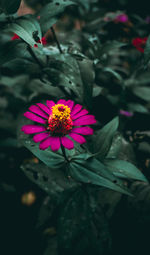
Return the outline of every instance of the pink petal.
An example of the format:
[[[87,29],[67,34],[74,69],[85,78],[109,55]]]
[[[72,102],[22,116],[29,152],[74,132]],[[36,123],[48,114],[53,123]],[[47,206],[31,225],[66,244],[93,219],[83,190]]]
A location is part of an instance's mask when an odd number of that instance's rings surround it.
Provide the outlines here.
[[[40,142],[49,136],[51,135],[48,133],[39,133],[41,134],[37,134],[33,137],[33,141],[37,143],[38,142]]]
[[[49,115],[50,113],[50,109],[48,107],[41,103],[37,103],[38,106],[45,112]]]
[[[30,125],[25,125],[20,129],[26,134],[32,134],[44,131],[46,131],[46,128],[42,126]]]
[[[33,113],[29,112],[25,112],[24,115],[26,118],[31,119],[31,120],[39,123],[46,124],[46,120],[45,120],[38,116]]]
[[[34,105],[32,106],[30,106],[29,109],[30,111],[39,115],[44,118],[48,119],[48,115],[46,114],[44,114],[46,113],[42,111],[38,106]]]
[[[73,149],[74,147],[74,143],[72,142],[73,141],[68,138],[64,136],[64,137],[59,138],[61,139],[61,141],[62,145],[69,150]]]
[[[66,100],[66,104],[70,109],[71,111],[74,105],[74,102],[72,100],[68,100],[67,102]]]
[[[79,112],[80,113],[75,114],[71,117],[72,119],[73,120],[85,115],[89,113],[88,112],[86,109],[84,109]]]
[[[93,129],[89,127],[81,127],[79,128],[73,128],[71,133],[78,133],[84,135],[92,135],[93,133]]]
[[[73,120],[73,125],[76,126],[86,125],[95,124],[96,122],[95,117],[92,115],[85,115],[87,116],[83,116],[78,119],[74,121]]]
[[[80,135],[74,133],[70,133],[69,136],[71,137],[77,142],[81,144],[85,143],[86,141],[84,137]]]
[[[62,99],[61,99],[59,100],[58,100],[57,104],[65,104],[66,106],[66,100]]]
[[[55,105],[55,103],[51,100],[47,100],[46,103],[47,105],[51,112],[51,107]]]
[[[51,144],[51,136],[47,138],[41,142],[39,148],[42,150],[44,150],[48,148]]]
[[[58,151],[60,147],[60,138],[58,137],[51,137],[51,146],[50,144],[52,151]]]
[[[76,104],[73,109],[71,113],[71,117],[72,116],[77,113],[82,109],[82,106],[78,104]]]

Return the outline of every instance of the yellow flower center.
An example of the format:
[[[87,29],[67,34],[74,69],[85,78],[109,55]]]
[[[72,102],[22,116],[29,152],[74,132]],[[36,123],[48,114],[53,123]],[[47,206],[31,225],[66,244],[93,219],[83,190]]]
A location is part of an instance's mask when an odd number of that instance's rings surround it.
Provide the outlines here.
[[[46,129],[50,130],[51,134],[56,135],[64,135],[69,133],[72,128],[72,121],[70,115],[70,113],[71,111],[69,107],[63,104],[56,104],[56,105],[52,107],[52,112],[49,117],[48,122],[48,128]]]
[[[69,119],[70,117],[70,113],[71,111],[69,107],[65,105],[61,104],[58,104],[52,107],[52,117],[55,118],[59,119],[60,120]]]

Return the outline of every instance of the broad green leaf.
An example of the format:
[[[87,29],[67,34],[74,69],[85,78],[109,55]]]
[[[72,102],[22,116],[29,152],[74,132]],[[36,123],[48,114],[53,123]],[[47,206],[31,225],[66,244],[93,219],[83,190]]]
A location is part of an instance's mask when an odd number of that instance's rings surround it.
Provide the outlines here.
[[[52,198],[59,199],[60,194],[65,190],[68,189],[75,187],[76,187],[77,184],[72,180],[68,179],[65,174],[64,170],[61,166],[61,169],[54,169],[50,167],[48,167],[41,163],[34,163],[28,162],[30,163],[24,163],[21,167],[21,168],[25,174],[30,180],[36,184],[43,190]]]
[[[100,93],[101,95],[101,93],[103,89],[103,88],[99,86],[95,86],[94,88],[93,86],[93,92],[92,96],[95,97],[99,96]]]
[[[36,45],[36,40],[34,39],[35,33],[37,37],[37,41],[42,38],[41,29],[39,24],[35,17],[32,15],[27,15],[25,16],[24,16],[15,20],[15,22],[8,25],[8,30],[13,32],[15,33],[27,43],[31,46],[34,47],[35,43]],[[38,43],[38,49],[40,49],[42,48],[42,44]]]
[[[58,19],[58,15],[60,15],[64,10],[67,6],[75,4],[75,3],[69,0],[53,0],[53,1],[44,6],[39,12],[38,11],[37,17],[40,23],[43,34],[44,33],[49,29],[56,23]]]
[[[133,93],[138,97],[146,101],[150,102],[150,87],[143,86],[141,87],[134,87],[133,89]]]
[[[121,82],[123,81],[123,80],[120,74],[115,71],[111,68],[110,67],[106,67],[101,70],[104,72],[109,72],[110,73],[117,79]]]
[[[92,106],[92,98],[93,88],[93,84],[95,76],[93,68],[93,62],[91,60],[85,59],[81,61],[78,61],[79,68],[80,70],[80,74],[82,82],[83,90],[83,101],[87,107],[88,106],[90,109]]]
[[[110,52],[110,51],[114,51],[115,49],[119,49],[119,48],[127,45],[128,44],[116,41],[110,41],[112,42],[107,42],[104,44],[103,45],[99,50],[98,52],[98,56],[100,57],[104,54],[106,54]]]
[[[115,178],[114,178],[114,182],[101,176],[89,170],[80,164],[73,162],[72,161],[69,165],[69,172],[71,177],[77,181],[82,182],[80,183],[84,183],[91,184],[101,186],[126,194],[131,195],[129,191],[127,190],[125,186],[124,187],[120,187],[120,186],[114,183],[115,182],[116,182]]]
[[[77,155],[72,158],[72,160],[77,161],[75,160],[82,162],[84,161],[82,160],[86,160],[90,158],[91,156],[92,158],[92,154],[84,153],[80,153],[82,154]]]
[[[118,178],[112,173],[108,171],[105,165],[91,155],[89,154],[81,154],[77,156],[75,156],[72,158],[72,162],[74,162],[80,165],[94,173],[107,179],[114,183],[118,183],[115,185],[119,186],[124,187],[124,184],[122,180]],[[82,156],[85,155],[84,157]]]
[[[37,157],[49,167],[54,168],[58,168],[64,165],[65,161],[64,162],[64,158],[63,156],[53,152],[49,149],[48,149],[44,151],[43,151],[39,149],[39,144],[34,143],[31,139],[27,139],[23,141],[22,141],[24,146],[29,150]]]
[[[44,50],[45,54],[50,55],[49,67],[45,69],[44,69],[50,78],[50,80],[54,85],[58,86],[63,86],[73,91],[76,96],[77,96],[79,100],[83,102],[83,86],[79,68],[77,61],[71,54],[65,53],[64,49],[64,54],[60,54],[58,50],[56,50],[56,47],[49,47],[46,52],[44,48]]]
[[[123,177],[136,180],[145,181],[147,182],[147,180],[146,178],[139,169],[138,169],[131,163],[123,160],[115,159],[106,159],[104,163],[111,172],[117,176]]]
[[[100,159],[103,160],[106,156],[111,146],[113,138],[118,128],[119,122],[119,121],[118,117],[115,117],[114,119],[107,124],[101,129],[97,132],[95,139],[95,151]]]
[[[128,104],[129,110],[130,111],[144,113],[148,113],[149,112],[147,108],[141,104],[135,103],[130,103]]]
[[[21,1],[22,0],[0,0],[0,9],[1,9],[7,14],[11,14],[16,13],[20,5]]]
[[[62,72],[57,69],[52,68],[48,68],[47,71],[45,68],[45,73],[47,74],[48,78],[54,86],[58,86],[67,88],[70,92],[71,90],[75,93],[74,94],[78,96],[78,90],[76,88],[76,83],[75,85],[73,77],[70,77],[70,75],[68,75]]]
[[[118,132],[117,131],[113,138],[112,144],[110,148],[106,158],[117,158],[119,153],[120,153],[120,152],[122,148],[123,141],[122,139],[122,135]]]

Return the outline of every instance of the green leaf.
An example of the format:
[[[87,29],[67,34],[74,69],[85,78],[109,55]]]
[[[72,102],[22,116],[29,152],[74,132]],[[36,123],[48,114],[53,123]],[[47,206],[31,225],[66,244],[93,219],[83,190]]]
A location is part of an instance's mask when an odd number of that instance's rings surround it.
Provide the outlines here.
[[[37,157],[49,167],[54,168],[58,168],[63,166],[65,162],[63,156],[57,153],[52,152],[50,149],[43,151],[39,149],[39,145],[35,143],[30,139],[27,139],[22,141],[23,145],[29,150]]]
[[[133,89],[133,93],[138,97],[144,100],[149,102],[150,100],[150,87],[145,87],[147,86],[143,87],[145,86],[141,87],[134,87]]]
[[[15,22],[8,25],[8,30],[13,32],[15,33],[27,43],[31,46],[32,46],[33,48],[36,43],[35,39],[34,38],[35,33],[37,37],[37,41],[42,38],[42,35],[40,26],[38,22],[34,16],[32,15],[26,15],[22,17],[15,20]],[[42,44],[38,43],[38,49],[40,49],[42,48]]]
[[[62,168],[60,169],[54,169],[50,167],[48,167],[41,163],[33,163],[29,162],[31,163],[24,163],[21,167],[21,168],[26,176],[33,182],[36,184],[43,190],[52,198],[52,197],[55,199],[59,199],[60,194],[65,190],[68,189],[75,187],[76,187],[76,183],[71,180],[67,178]]]
[[[77,155],[72,158],[72,160],[77,161],[75,160],[83,162],[83,160],[86,160],[90,158],[90,157],[94,157],[92,156],[94,155],[86,153],[82,153],[78,155]]]
[[[119,121],[118,117],[115,117],[114,119],[107,124],[101,129],[97,132],[95,139],[95,150],[99,158],[102,160],[105,158],[111,146],[113,138],[118,128],[119,122]]]
[[[100,95],[103,89],[103,88],[99,86],[95,86],[94,88],[93,86],[93,95],[91,96],[96,97]]]
[[[98,52],[98,56],[100,57],[104,54],[106,54],[110,52],[110,51],[114,51],[115,49],[119,49],[119,48],[127,45],[128,44],[116,41],[110,41],[112,42],[107,42],[104,44],[103,45],[99,50]]]
[[[90,108],[91,106],[92,108],[92,98],[93,88],[93,84],[95,76],[95,74],[93,68],[93,63],[92,61],[87,59],[83,59],[82,61],[78,61],[82,83],[83,89],[83,102],[86,103],[84,104]]]
[[[39,12],[38,11],[37,17],[39,20],[41,27],[43,33],[44,33],[49,29],[56,23],[58,19],[58,15],[62,13],[67,6],[75,4],[75,3],[69,0],[53,0],[53,1],[44,6]]]
[[[117,79],[121,82],[123,81],[123,80],[120,74],[115,71],[111,68],[110,67],[106,67],[101,70],[104,72],[109,72],[110,73]]]
[[[20,5],[21,1],[22,0],[0,0],[0,8],[2,8],[2,9],[5,13],[10,14],[16,13]]]
[[[150,36],[148,36],[148,40],[147,38],[145,49],[144,51],[144,55],[145,65],[150,59]]]
[[[117,158],[122,148],[123,140],[121,139],[123,139],[120,133],[118,132],[117,131],[113,138],[112,144],[110,148],[106,158]]]
[[[69,172],[71,177],[77,181],[84,183],[96,185],[101,186],[126,194],[131,195],[129,191],[127,190],[125,186],[123,187],[119,186],[121,182],[118,184],[114,183],[118,181],[115,177],[114,177],[113,181],[106,178],[96,173],[91,171],[88,166],[84,166],[75,162],[71,162],[68,167],[69,167]],[[94,163],[95,165],[95,161],[90,167],[93,167],[94,170],[99,171],[104,173],[104,169],[97,170],[99,169],[98,168],[94,169],[95,168]],[[110,172],[106,172],[107,177],[110,176],[109,173]],[[99,164],[98,167],[101,167],[101,164]]]
[[[148,113],[149,112],[147,108],[141,104],[135,103],[130,103],[128,104],[129,110],[130,111],[144,113]]]
[[[121,177],[128,178],[135,180],[146,181],[147,183],[147,181],[146,177],[142,174],[142,172],[135,167],[132,163],[123,160],[115,159],[106,159],[104,163],[111,172],[117,176]]]

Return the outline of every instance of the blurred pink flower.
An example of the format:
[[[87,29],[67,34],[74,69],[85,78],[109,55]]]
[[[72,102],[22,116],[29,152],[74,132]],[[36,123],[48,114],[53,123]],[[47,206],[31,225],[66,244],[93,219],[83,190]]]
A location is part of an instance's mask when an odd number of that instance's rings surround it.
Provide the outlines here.
[[[129,21],[129,19],[127,15],[125,14],[119,14],[119,15],[115,17],[114,21],[119,22],[117,23],[121,22],[119,23],[125,23]]]
[[[144,53],[144,49],[146,44],[146,42],[148,38],[149,37],[143,37],[145,38],[136,37],[138,38],[134,38],[132,41],[132,45],[135,47],[136,47],[137,50],[143,53]]]
[[[148,16],[145,18],[145,21],[148,25],[150,22],[150,16]]]
[[[123,115],[127,117],[132,117],[133,115],[133,113],[131,112],[126,111],[121,109],[119,112],[121,116],[122,115]]]

